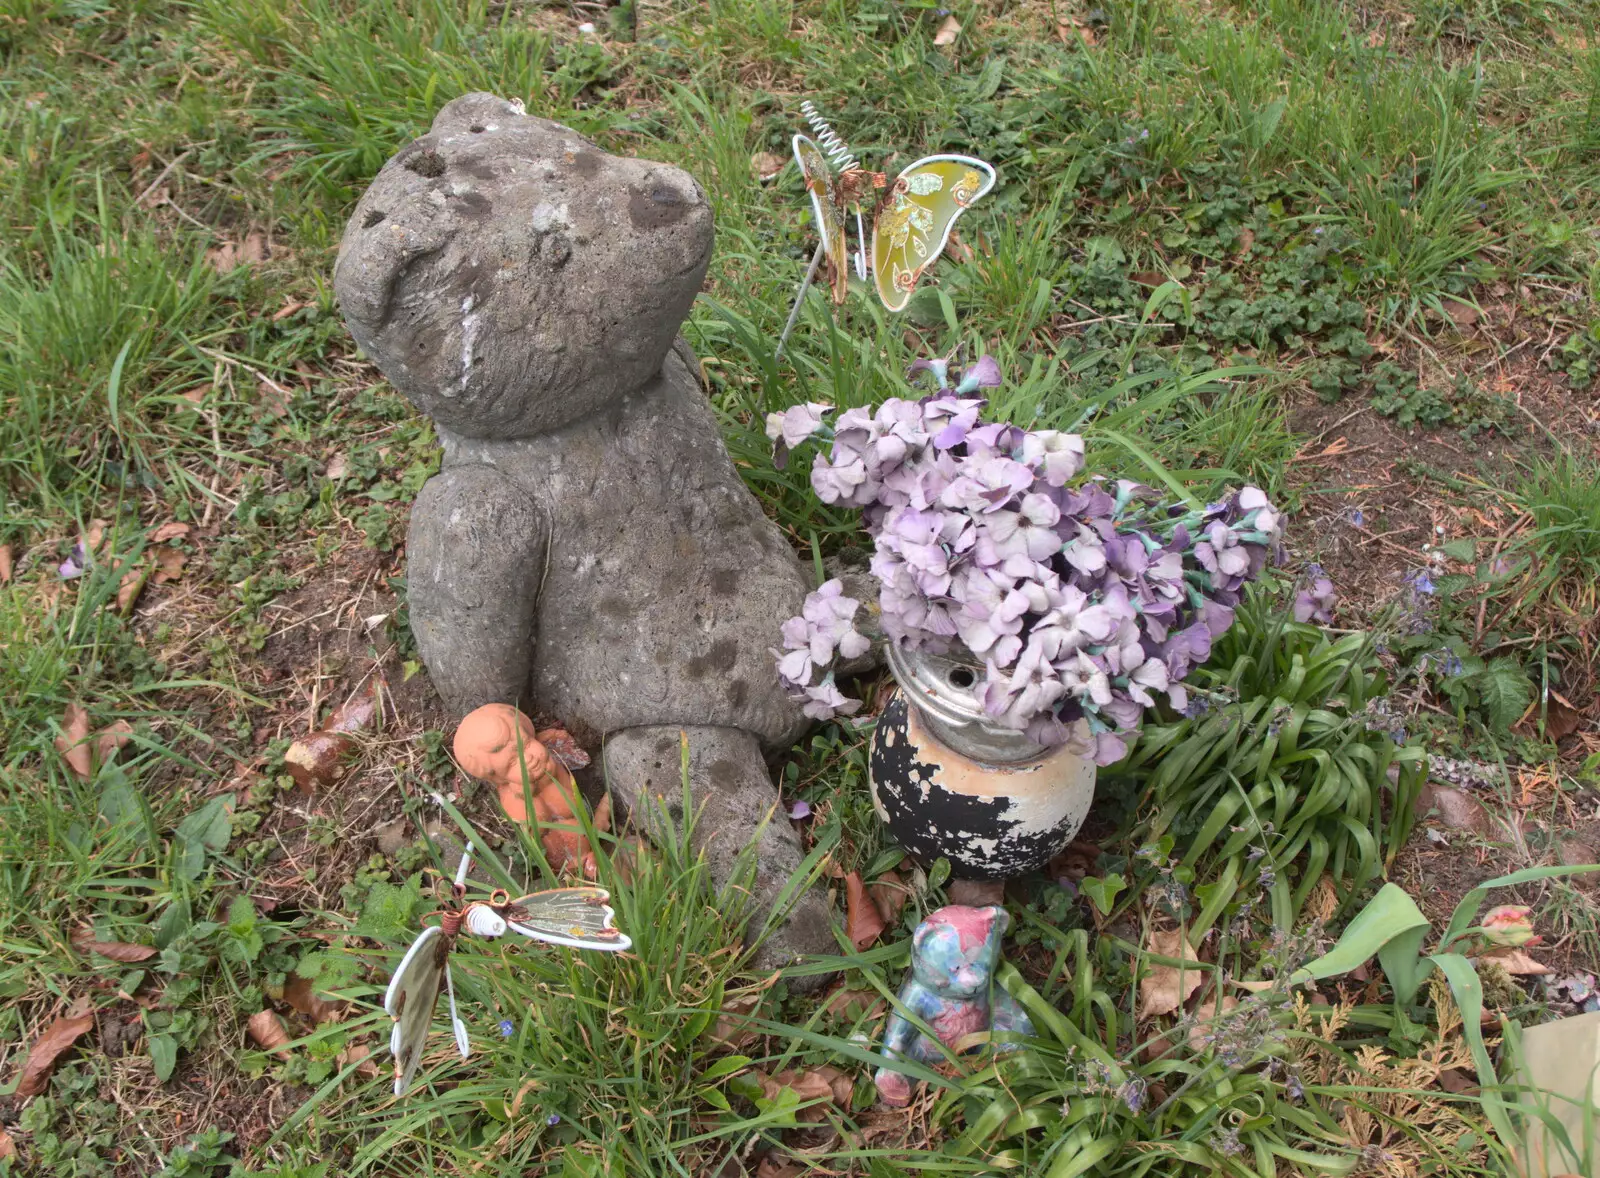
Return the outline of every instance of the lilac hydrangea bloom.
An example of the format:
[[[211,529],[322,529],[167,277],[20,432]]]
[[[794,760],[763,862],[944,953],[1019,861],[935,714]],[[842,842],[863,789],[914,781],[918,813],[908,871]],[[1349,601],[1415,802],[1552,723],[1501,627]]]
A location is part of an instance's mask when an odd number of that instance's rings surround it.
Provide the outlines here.
[[[766,437],[775,442],[780,442],[792,450],[822,428],[822,416],[833,408],[825,403],[805,403],[793,407],[781,413],[769,413],[766,418]]]
[[[820,423],[825,406],[799,406],[769,424],[780,447],[788,436],[824,439],[812,467],[812,487],[824,502],[859,507],[875,548],[870,568],[879,583],[879,622],[886,638],[908,649],[942,653],[961,648],[985,666],[975,695],[993,722],[1051,746],[1087,731],[1093,758],[1105,765],[1123,756],[1147,709],[1166,703],[1181,711],[1190,706],[1182,680],[1209,657],[1213,642],[1230,626],[1244,587],[1277,555],[1282,519],[1261,489],[1247,486],[1200,510],[1161,506],[1156,491],[1136,482],[1095,478],[1073,485],[1084,469],[1084,443],[1077,435],[981,420],[984,402],[966,395],[1001,383],[998,365],[983,356],[953,384],[948,358],[917,362],[911,373],[931,372],[939,391],[921,400],[891,398],[876,408],[842,411],[831,431]],[[808,597],[803,613],[782,627],[783,650],[775,651],[780,677],[808,715],[822,718],[858,708],[834,683],[832,666],[866,649],[867,639],[855,628],[856,603],[835,580]]]
[[[1309,584],[1297,594],[1293,606],[1293,617],[1298,622],[1314,622],[1319,625],[1331,625],[1333,618],[1332,612],[1337,600],[1337,593],[1330,579],[1316,570]]]

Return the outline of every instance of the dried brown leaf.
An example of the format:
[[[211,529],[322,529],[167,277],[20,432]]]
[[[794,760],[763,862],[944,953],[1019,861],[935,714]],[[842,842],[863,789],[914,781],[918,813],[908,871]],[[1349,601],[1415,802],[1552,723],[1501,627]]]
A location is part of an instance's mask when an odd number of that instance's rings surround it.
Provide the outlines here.
[[[242,242],[224,242],[220,245],[207,250],[206,261],[219,273],[228,273],[240,264],[257,263],[266,260],[268,253],[264,232],[252,229]]]
[[[794,1092],[802,1102],[825,1101],[847,1108],[853,1091],[853,1080],[839,1069],[830,1065],[824,1065],[818,1068],[805,1070],[787,1069],[771,1076],[756,1072],[767,1100],[775,1099],[781,1091],[786,1089]],[[800,1119],[812,1122],[822,1121],[827,1116],[824,1107],[820,1103],[797,1114]]]
[[[282,385],[272,380],[260,379],[257,386],[258,402],[263,412],[268,416],[275,418],[287,416],[292,393]]]
[[[76,1043],[77,1039],[94,1026],[93,1015],[87,1013],[75,1016],[69,1011],[68,1015],[56,1018],[32,1044],[15,1091],[17,1095],[27,1097],[35,1096],[44,1091],[58,1059]]]
[[[378,1073],[377,1064],[370,1059],[370,1047],[364,1043],[350,1043],[335,1059],[341,1069],[348,1067],[351,1063],[356,1063],[356,1074],[359,1078],[368,1079],[375,1077]]]
[[[760,1005],[762,994],[750,993],[727,999],[724,1003],[716,1023],[705,1032],[705,1038],[737,1050],[747,1045],[758,1037],[758,1032],[750,1026],[749,1018]]]
[[[944,46],[952,44],[956,41],[962,30],[962,24],[952,15],[948,15],[944,20],[935,34],[933,41],[935,46]]]
[[[115,599],[115,607],[118,613],[126,615],[137,599],[149,574],[148,568],[142,566],[130,570],[121,577]]]
[[[545,748],[548,753],[569,770],[577,770],[591,765],[591,757],[571,734],[564,729],[549,728],[536,732],[536,738]]]
[[[14,565],[13,551],[10,544],[0,544],[0,584],[9,583],[12,578]]]
[[[845,876],[846,894],[846,931],[848,937],[857,950],[864,950],[877,940],[886,927],[883,917],[867,895],[859,872],[850,872]]]
[[[378,1075],[378,1066],[371,1057],[374,1049],[365,1044],[351,1044],[339,1053],[339,1067],[348,1069],[351,1063],[355,1063],[355,1074],[365,1080],[369,1080]]]
[[[345,477],[348,472],[348,456],[341,451],[331,455],[323,475],[330,480],[337,480]]]
[[[1219,999],[1214,992],[1194,1010],[1195,1024],[1190,1027],[1187,1037],[1189,1047],[1196,1051],[1204,1050],[1210,1037],[1215,1033],[1215,1023],[1217,1019],[1238,1007],[1239,1001],[1230,996],[1223,996]]]
[[[1241,229],[1235,249],[1235,255],[1241,255],[1247,253],[1253,247],[1255,240],[1255,232],[1253,228],[1247,226]]]
[[[191,530],[191,525],[187,523],[178,521],[168,521],[151,530],[147,535],[147,539],[150,544],[159,544],[186,537]]]
[[[1548,701],[1545,719],[1545,735],[1548,740],[1557,743],[1576,732],[1581,725],[1582,716],[1576,709],[1557,699],[1552,698]]]
[[[134,732],[133,726],[126,720],[118,720],[99,731],[94,737],[94,745],[97,758],[101,763],[105,763],[115,756],[118,751],[127,744]]]
[[[1046,874],[1054,879],[1066,878],[1077,881],[1091,874],[1102,851],[1099,846],[1085,840],[1074,840],[1065,849],[1050,860],[1046,868]]]
[[[849,989],[842,982],[823,1004],[823,1012],[851,1022],[861,1019],[874,1017],[886,1007],[885,999],[877,991],[868,989]]]
[[[98,552],[103,542],[105,534],[106,521],[97,518],[90,520],[87,528],[80,536],[80,541],[83,545],[86,552],[92,555]]]
[[[893,870],[888,870],[881,874],[869,887],[869,895],[888,926],[897,922],[911,894],[911,887]]]
[[[752,155],[750,160],[752,174],[758,181],[763,183],[768,182],[777,177],[784,167],[787,161],[784,157],[770,152],[759,152]]]
[[[16,1158],[17,1153],[15,1143],[7,1132],[0,1130],[0,1160]]]
[[[796,1178],[806,1172],[806,1168],[801,1162],[789,1155],[772,1150],[762,1156],[756,1171],[756,1178]]]
[[[80,953],[93,953],[125,964],[143,961],[155,955],[159,951],[153,946],[121,942],[104,942],[93,939],[91,931],[85,928],[74,933],[71,939],[74,946]]]
[[[273,322],[279,322],[307,306],[306,302],[299,300],[289,300],[272,315]]]
[[[247,1023],[247,1030],[250,1036],[263,1050],[271,1052],[284,1059],[289,1058],[285,1046],[290,1040],[286,1030],[279,1016],[269,1009],[264,1009],[250,1017]]]
[[[1272,981],[1234,979],[1232,983],[1240,988],[1253,993],[1265,992],[1274,988],[1277,983]]]
[[[1445,309],[1448,316],[1458,329],[1464,330],[1475,324],[1481,316],[1478,308],[1467,303],[1451,300],[1446,304]]]
[[[154,578],[157,584],[166,584],[181,577],[187,560],[187,555],[182,550],[171,547],[161,547],[156,550],[155,558],[157,567]]]
[[[1535,960],[1518,948],[1505,947],[1495,949],[1481,955],[1485,959],[1495,961],[1508,973],[1515,976],[1532,976],[1554,973],[1554,969]]]
[[[290,973],[282,989],[282,999],[298,1012],[311,1018],[315,1023],[336,1022],[341,1020],[345,1011],[345,1003],[328,999],[317,993],[312,983],[307,979],[295,973]]]
[[[1147,1018],[1172,1013],[1195,992],[1205,978],[1198,969],[1180,971],[1177,967],[1154,963],[1140,981],[1140,1018]],[[1166,932],[1152,931],[1145,950],[1149,953],[1184,961],[1199,962],[1180,929]]]
[[[92,751],[88,743],[89,733],[89,722],[86,710],[76,703],[69,703],[64,710],[61,722],[61,732],[55,739],[54,744],[72,772],[82,780],[89,780],[93,774]]]

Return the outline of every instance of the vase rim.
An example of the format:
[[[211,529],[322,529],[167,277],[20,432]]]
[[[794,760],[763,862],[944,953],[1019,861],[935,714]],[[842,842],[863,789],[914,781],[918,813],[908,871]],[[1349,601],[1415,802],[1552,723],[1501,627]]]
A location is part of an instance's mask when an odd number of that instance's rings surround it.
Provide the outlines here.
[[[1037,759],[1052,754],[1060,745],[1043,746],[1031,740],[1025,733],[995,724],[983,707],[976,692],[987,668],[963,647],[958,654],[905,649],[891,640],[886,651],[889,670],[911,704],[928,719],[933,730],[956,750],[979,760],[1013,762]]]

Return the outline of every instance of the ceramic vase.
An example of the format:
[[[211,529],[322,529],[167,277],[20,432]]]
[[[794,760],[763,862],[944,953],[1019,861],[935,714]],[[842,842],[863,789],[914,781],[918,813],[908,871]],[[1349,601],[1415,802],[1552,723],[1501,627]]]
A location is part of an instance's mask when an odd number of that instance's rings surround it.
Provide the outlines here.
[[[1043,749],[1021,733],[996,726],[989,720],[975,694],[984,669],[973,661],[901,650],[890,642],[887,662],[899,688],[878,719],[869,754],[869,775],[875,810],[898,845],[926,865],[943,856],[959,878],[1005,879],[1039,869],[1068,845],[1081,827],[1092,802],[1097,769],[1091,758],[1073,749],[1088,746],[1078,741]]]

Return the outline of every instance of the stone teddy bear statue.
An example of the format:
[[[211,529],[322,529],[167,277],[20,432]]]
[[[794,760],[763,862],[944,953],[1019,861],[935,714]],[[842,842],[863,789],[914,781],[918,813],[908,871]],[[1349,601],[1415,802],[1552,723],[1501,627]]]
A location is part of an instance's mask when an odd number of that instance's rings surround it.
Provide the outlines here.
[[[993,985],[1009,917],[1004,908],[951,905],[932,912],[913,933],[911,970],[899,993],[901,1003],[934,1030],[945,1047],[960,1052],[964,1038],[986,1031],[1031,1035],[1033,1027],[1027,1015],[1011,996]],[[883,1102],[900,1107],[910,1102],[912,1081],[893,1067],[894,1059],[907,1059],[926,1064],[940,1063],[946,1058],[937,1045],[897,1011],[889,1016],[882,1051],[888,1062],[875,1073],[875,1082]]]
[[[564,126],[525,114],[520,103],[476,92],[444,105],[429,131],[388,160],[358,204],[345,231],[335,272],[335,291],[352,336],[397,389],[433,419],[443,449],[442,470],[425,484],[413,507],[407,544],[409,615],[420,653],[439,695],[458,716],[493,701],[556,717],[585,745],[602,743],[606,779],[618,808],[648,833],[681,795],[680,732],[688,738],[697,840],[720,882],[759,828],[752,929],[802,859],[798,839],[781,814],[763,754],[788,747],[807,724],[776,680],[770,654],[780,620],[797,612],[807,588],[797,558],[739,478],[699,380],[699,363],[677,333],[702,283],[713,245],[712,212],[705,194],[688,174],[670,165],[613,156]],[[807,890],[757,961],[764,966],[834,949],[825,903]]]

